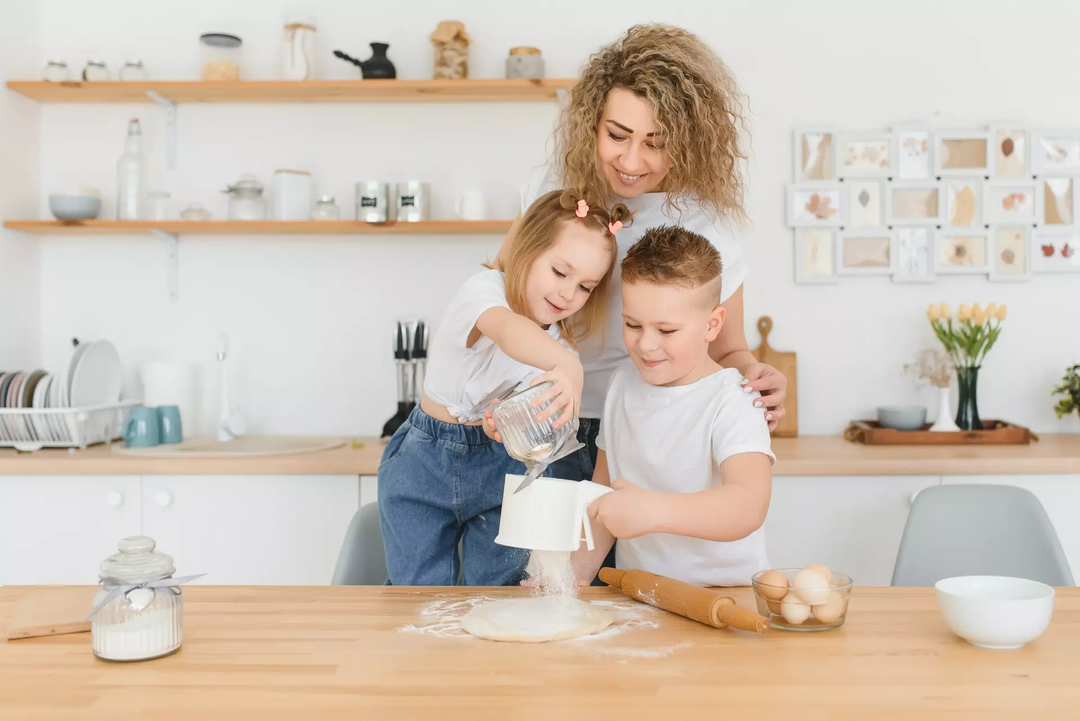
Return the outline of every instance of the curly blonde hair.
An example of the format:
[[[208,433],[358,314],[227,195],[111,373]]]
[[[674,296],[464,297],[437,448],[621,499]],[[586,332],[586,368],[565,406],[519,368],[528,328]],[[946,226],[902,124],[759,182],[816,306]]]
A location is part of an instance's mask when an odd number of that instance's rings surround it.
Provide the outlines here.
[[[672,163],[662,185],[672,206],[678,207],[680,197],[692,196],[721,215],[740,222],[745,220],[740,165],[746,157],[740,147],[740,131],[746,127],[741,98],[735,79],[721,59],[695,35],[680,28],[659,24],[633,25],[621,39],[605,47],[592,56],[569,93],[569,100],[562,112],[557,133],[555,164],[566,187],[579,187],[593,197],[607,198],[612,194],[597,161],[598,126],[611,88],[624,88],[649,101]]]
[[[485,266],[502,271],[505,275],[507,301],[511,310],[520,315],[527,314],[526,284],[533,265],[540,256],[555,244],[564,225],[572,222],[583,223],[586,228],[601,235],[607,244],[610,260],[607,270],[598,284],[594,287],[582,309],[569,318],[558,321],[560,335],[576,348],[579,342],[594,335],[599,335],[602,343],[607,309],[608,291],[616,258],[617,247],[611,224],[615,222],[628,223],[632,215],[626,206],[620,203],[609,210],[603,205],[588,199],[584,193],[576,190],[554,190],[538,198],[525,213],[508,254]],[[584,218],[577,217],[578,201],[584,201],[589,208]]]

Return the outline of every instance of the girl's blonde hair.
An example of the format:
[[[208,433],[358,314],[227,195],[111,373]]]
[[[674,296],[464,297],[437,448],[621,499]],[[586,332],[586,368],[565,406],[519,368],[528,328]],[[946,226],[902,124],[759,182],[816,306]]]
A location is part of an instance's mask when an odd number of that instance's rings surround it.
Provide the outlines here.
[[[604,276],[590,294],[582,309],[569,318],[558,321],[559,330],[563,338],[576,348],[580,341],[596,334],[603,335],[609,286],[618,247],[612,229],[612,223],[628,223],[631,215],[625,204],[617,204],[609,211],[602,205],[587,199],[581,192],[573,190],[554,190],[538,198],[525,213],[507,255],[497,259],[493,267],[505,273],[507,303],[516,314],[527,315],[526,283],[533,265],[540,256],[555,244],[565,223],[583,223],[586,229],[603,234],[610,254],[610,261]],[[589,210],[583,218],[577,216],[579,201],[585,201]]]
[[[720,214],[741,223],[745,218],[740,167],[745,156],[740,147],[739,133],[746,125],[736,81],[724,63],[705,43],[686,30],[666,25],[650,24],[631,27],[624,37],[594,53],[570,91],[557,134],[555,162],[565,186],[581,188],[594,197],[608,198],[612,192],[600,169],[597,157],[597,130],[610,90],[623,87],[650,102],[664,146],[671,157],[671,166],[662,184],[670,203],[677,208],[680,196],[691,195]]]

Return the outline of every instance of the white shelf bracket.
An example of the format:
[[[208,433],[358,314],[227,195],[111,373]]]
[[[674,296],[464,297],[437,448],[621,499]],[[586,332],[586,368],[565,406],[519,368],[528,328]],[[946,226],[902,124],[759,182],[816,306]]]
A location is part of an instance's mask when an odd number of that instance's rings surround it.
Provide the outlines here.
[[[151,228],[150,233],[159,239],[164,241],[166,250],[166,273],[169,302],[178,302],[178,238],[176,234]]]
[[[147,95],[160,107],[164,109],[166,120],[166,150],[168,167],[171,171],[176,168],[177,146],[177,127],[176,104],[165,98],[155,91],[147,91]]]

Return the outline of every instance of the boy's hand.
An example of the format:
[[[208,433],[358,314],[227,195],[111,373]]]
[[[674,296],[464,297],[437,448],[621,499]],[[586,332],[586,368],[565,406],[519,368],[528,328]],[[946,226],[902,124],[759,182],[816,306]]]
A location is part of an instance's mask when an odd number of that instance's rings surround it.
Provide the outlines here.
[[[588,512],[590,517],[599,521],[618,539],[629,539],[653,532],[656,525],[657,510],[659,498],[662,494],[644,489],[622,478],[616,478],[611,483],[614,492],[605,494],[589,505]]]
[[[537,377],[530,385],[535,385],[547,381],[552,381],[552,387],[533,402],[533,408],[537,407],[550,400],[551,404],[537,415],[537,420],[542,422],[559,412],[559,417],[553,424],[553,429],[559,429],[571,421],[578,413],[581,405],[584,377],[582,364],[578,358],[570,354],[569,360],[556,365],[552,370]]]

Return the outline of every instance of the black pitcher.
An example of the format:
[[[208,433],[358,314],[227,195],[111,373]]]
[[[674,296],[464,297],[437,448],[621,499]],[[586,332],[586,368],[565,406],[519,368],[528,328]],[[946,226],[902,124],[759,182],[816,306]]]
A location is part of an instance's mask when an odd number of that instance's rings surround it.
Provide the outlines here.
[[[386,55],[389,45],[386,43],[374,42],[369,44],[373,54],[367,61],[360,61],[339,50],[335,50],[333,54],[337,57],[353,64],[360,68],[364,79],[396,79],[396,68]]]

